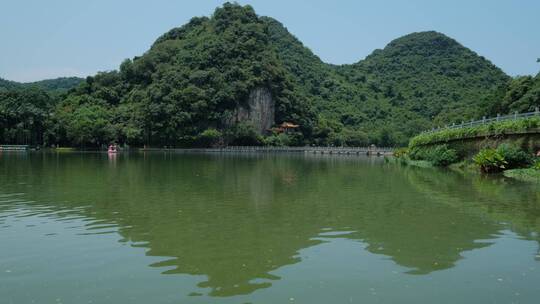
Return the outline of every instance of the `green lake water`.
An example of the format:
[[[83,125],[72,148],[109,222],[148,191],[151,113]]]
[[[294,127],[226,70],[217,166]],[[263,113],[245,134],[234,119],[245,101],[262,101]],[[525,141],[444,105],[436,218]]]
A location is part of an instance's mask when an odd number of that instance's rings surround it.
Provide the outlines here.
[[[0,157],[0,303],[391,303],[540,303],[540,186],[502,178],[460,174],[452,171],[406,167],[384,162],[382,158],[260,154],[248,155],[166,154],[162,153],[109,155],[96,153],[4,153]]]

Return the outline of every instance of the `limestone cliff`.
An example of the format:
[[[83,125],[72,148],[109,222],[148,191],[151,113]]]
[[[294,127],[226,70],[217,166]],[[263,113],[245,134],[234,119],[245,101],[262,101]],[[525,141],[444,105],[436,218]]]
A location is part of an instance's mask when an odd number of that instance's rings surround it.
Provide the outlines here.
[[[259,87],[252,90],[245,105],[239,107],[236,111],[234,118],[236,122],[247,122],[253,125],[256,131],[260,134],[266,133],[269,128],[271,128],[274,123],[275,117],[275,102],[269,89],[265,87]]]

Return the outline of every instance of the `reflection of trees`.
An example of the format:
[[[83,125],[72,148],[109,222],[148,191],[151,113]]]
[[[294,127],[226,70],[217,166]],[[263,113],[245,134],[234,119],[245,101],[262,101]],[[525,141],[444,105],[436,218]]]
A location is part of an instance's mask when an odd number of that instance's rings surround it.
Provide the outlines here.
[[[480,217],[488,217],[492,222],[503,223],[508,223],[510,229],[525,239],[540,241],[540,192],[537,185],[530,183],[519,182],[499,176],[466,175],[450,171],[440,170],[432,170],[413,168],[406,168],[406,174],[411,184],[421,192],[455,208],[471,214],[476,214]]]
[[[452,176],[438,175],[421,182],[414,180],[424,176],[396,167],[350,158],[303,158],[299,156],[215,156],[195,155],[173,156],[164,154],[136,155],[120,155],[112,167],[104,156],[71,154],[60,156],[44,154],[22,162],[1,162],[0,192],[27,192],[30,199],[39,204],[96,219],[100,224],[117,222],[122,238],[148,248],[147,255],[167,257],[151,266],[166,267],[165,274],[183,274],[206,275],[206,281],[200,283],[199,287],[210,287],[212,296],[226,296],[250,293],[256,289],[268,287],[276,277],[270,273],[280,267],[298,262],[297,251],[321,242],[314,239],[324,228],[356,231],[343,237],[366,242],[369,252],[387,255],[398,264],[411,268],[411,273],[423,274],[453,266],[463,251],[486,246],[476,240],[491,238],[499,229],[498,225],[483,218],[482,213],[470,213],[457,198],[449,203],[445,193],[427,192],[423,189],[432,187],[445,189],[447,183],[456,183],[456,192],[460,181],[452,181]],[[27,181],[31,189],[17,183],[22,180]]]

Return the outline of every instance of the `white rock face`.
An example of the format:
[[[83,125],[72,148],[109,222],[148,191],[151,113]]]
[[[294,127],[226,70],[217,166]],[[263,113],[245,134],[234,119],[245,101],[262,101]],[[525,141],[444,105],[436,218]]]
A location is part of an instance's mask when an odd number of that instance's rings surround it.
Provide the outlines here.
[[[242,106],[237,109],[235,117],[236,122],[248,122],[253,125],[255,129],[259,134],[263,134],[267,132],[267,130],[273,126],[275,119],[275,103],[272,97],[272,95],[269,89],[265,87],[259,87],[252,90],[248,98],[247,107]]]

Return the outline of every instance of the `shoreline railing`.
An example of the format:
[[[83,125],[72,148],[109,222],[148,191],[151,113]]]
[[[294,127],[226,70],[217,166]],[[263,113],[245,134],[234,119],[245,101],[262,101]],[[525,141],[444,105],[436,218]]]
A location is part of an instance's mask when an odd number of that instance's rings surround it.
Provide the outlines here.
[[[432,129],[423,131],[422,133],[432,133],[448,129],[457,129],[471,127],[490,123],[494,122],[503,121],[523,119],[534,117],[540,117],[540,109],[536,106],[535,111],[531,112],[521,113],[517,113],[501,116],[500,114],[495,117],[489,118],[484,117],[479,120],[471,120],[467,122],[463,121],[457,124],[455,123],[451,125],[447,125],[443,127],[433,128]]]
[[[387,151],[391,151],[395,148],[387,147],[379,147],[375,146],[359,147],[333,146],[284,146],[280,147],[272,146],[230,146],[221,148],[223,150],[229,150],[233,151],[240,150],[266,151],[297,151],[301,152],[320,151],[367,151],[382,152]]]
[[[281,147],[271,146],[226,146],[228,147],[204,148],[180,148],[158,149],[154,148],[140,149],[143,151],[155,151],[188,152],[271,152],[291,152],[302,153],[325,154],[359,154],[380,155],[389,154],[395,149],[391,147],[379,147],[375,146],[359,147],[337,147],[327,146],[323,147],[317,146],[300,146],[296,147],[286,146]]]

